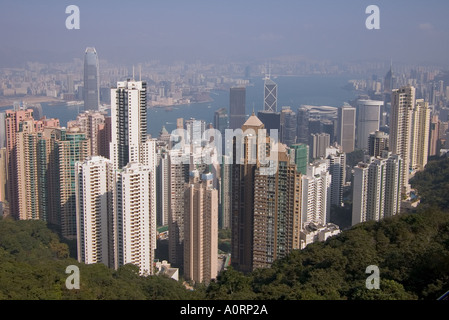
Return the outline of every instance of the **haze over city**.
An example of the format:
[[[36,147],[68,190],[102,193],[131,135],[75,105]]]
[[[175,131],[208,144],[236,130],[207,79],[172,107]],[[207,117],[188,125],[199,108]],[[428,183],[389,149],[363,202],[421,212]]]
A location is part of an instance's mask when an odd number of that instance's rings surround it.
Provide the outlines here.
[[[253,1],[205,1],[201,0],[187,1],[100,1],[18,1],[2,0],[0,15],[0,26],[2,30],[0,54],[0,66],[5,67],[19,66],[27,61],[50,62],[65,62],[82,56],[83,48],[94,45],[101,54],[100,58],[115,62],[137,63],[155,59],[166,60],[202,60],[206,61],[268,59],[281,56],[300,56],[310,59],[325,59],[338,62],[365,61],[399,61],[407,63],[438,64],[447,63],[449,20],[445,18],[449,8],[449,3],[445,1],[342,1]],[[80,30],[68,30],[65,26],[66,15],[65,10],[68,5],[77,5],[80,10]],[[373,3],[380,8],[380,30],[368,30],[365,26],[365,21],[369,15],[364,10]]]

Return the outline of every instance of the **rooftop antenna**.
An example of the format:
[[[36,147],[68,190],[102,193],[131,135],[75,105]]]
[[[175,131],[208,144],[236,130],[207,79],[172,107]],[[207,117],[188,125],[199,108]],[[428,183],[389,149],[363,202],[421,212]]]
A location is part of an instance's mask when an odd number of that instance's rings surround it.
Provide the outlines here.
[[[133,81],[135,81],[135,69],[133,64],[133,75],[132,79],[133,77]]]
[[[142,81],[141,78],[142,80],[141,75],[141,71],[142,67],[141,69],[141,64],[139,64],[139,81]]]

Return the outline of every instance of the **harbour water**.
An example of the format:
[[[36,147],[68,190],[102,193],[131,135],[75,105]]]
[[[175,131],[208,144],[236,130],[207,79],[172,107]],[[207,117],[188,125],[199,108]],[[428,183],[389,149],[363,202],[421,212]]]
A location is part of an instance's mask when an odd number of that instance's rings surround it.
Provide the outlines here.
[[[283,76],[272,79],[278,84],[278,111],[280,111],[282,106],[290,106],[294,111],[302,104],[322,106],[322,105],[338,107],[355,98],[356,93],[343,88],[351,78],[347,76],[316,76]],[[176,128],[176,119],[181,118],[188,119],[192,118],[205,120],[208,123],[212,123],[215,111],[223,107],[229,109],[229,91],[221,91],[217,90],[211,92],[212,102],[200,103],[194,103],[187,105],[174,106],[169,109],[159,108],[148,108],[148,133],[156,138],[164,125],[169,133]],[[46,103],[41,103],[43,110],[44,116],[60,119],[61,126],[66,126],[68,121],[76,119],[80,106],[76,105],[72,106],[68,106],[64,104],[58,105],[50,105]],[[246,114],[250,115],[253,109],[256,112],[263,109],[263,78],[253,78],[251,81],[252,85],[247,87],[246,94]],[[0,112],[12,108],[0,108]]]

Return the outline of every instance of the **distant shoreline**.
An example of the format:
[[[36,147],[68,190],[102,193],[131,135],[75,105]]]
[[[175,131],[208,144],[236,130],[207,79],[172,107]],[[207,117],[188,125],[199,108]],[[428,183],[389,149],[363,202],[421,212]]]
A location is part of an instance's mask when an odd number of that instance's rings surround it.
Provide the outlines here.
[[[66,103],[67,101],[56,98],[49,97],[45,96],[25,96],[21,97],[14,97],[8,98],[4,97],[0,99],[0,107],[12,107],[14,106],[14,102],[18,102],[19,101],[31,105],[39,103]]]

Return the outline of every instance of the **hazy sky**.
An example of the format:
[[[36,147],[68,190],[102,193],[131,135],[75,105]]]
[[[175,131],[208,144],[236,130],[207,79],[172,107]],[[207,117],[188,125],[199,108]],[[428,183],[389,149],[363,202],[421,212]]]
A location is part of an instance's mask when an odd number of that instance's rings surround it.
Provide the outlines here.
[[[133,63],[159,59],[191,60],[196,59],[266,59],[284,55],[291,55],[336,61],[373,60],[388,60],[423,63],[449,64],[449,0],[389,0],[385,1],[345,0],[183,0],[110,0],[70,1],[60,0],[0,0],[0,65],[5,66],[20,63],[25,60],[44,61],[69,61],[76,57],[82,58],[86,46],[95,46],[101,59],[123,63],[127,61]],[[380,9],[380,30],[368,30],[365,26],[365,21],[369,15],[365,13],[366,6],[376,4]],[[64,24],[69,15],[64,12],[68,5],[77,5],[80,10],[80,30],[68,30]]]

